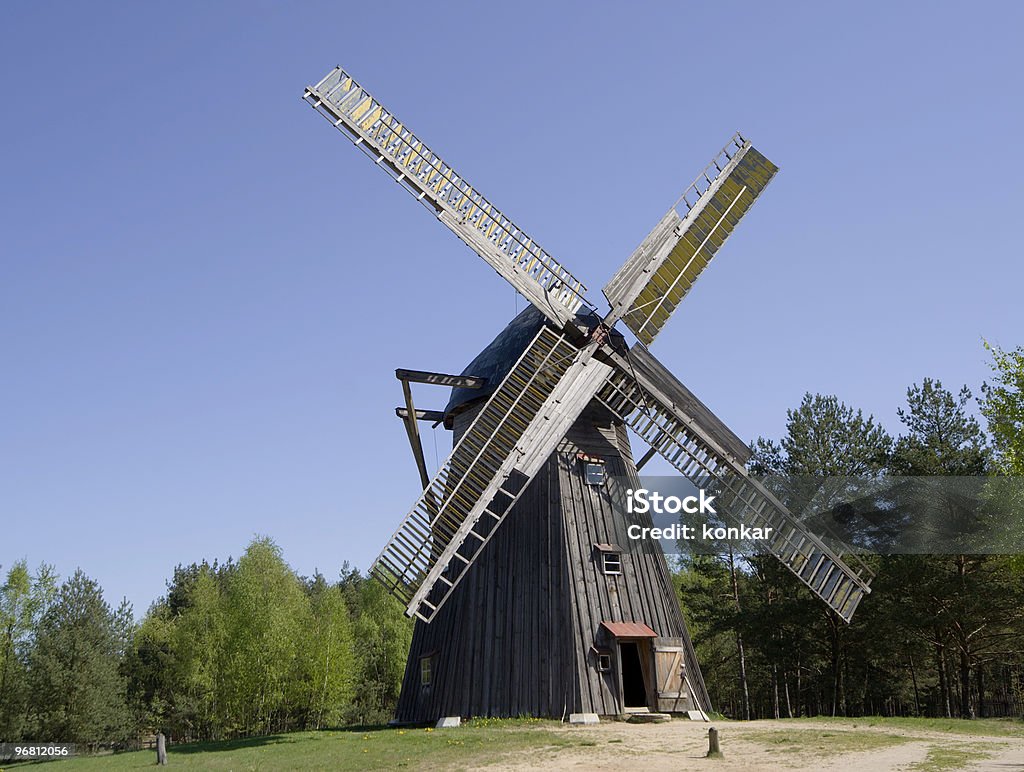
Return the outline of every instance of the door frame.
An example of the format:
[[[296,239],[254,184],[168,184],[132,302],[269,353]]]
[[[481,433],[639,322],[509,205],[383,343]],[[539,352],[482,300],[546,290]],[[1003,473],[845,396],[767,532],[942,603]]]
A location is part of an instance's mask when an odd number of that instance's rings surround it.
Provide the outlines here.
[[[649,637],[615,637],[615,648],[619,707],[623,714],[634,712],[644,712],[656,710],[656,691],[653,646],[653,639]],[[624,675],[621,643],[636,644],[645,694],[646,706],[625,706],[625,689],[623,675]]]

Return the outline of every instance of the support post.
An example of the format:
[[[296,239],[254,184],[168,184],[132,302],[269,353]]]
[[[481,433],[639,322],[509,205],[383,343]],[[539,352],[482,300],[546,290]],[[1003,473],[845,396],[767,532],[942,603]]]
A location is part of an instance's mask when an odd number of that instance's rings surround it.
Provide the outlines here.
[[[708,731],[709,748],[705,758],[723,758],[723,755],[720,749],[718,730],[711,726]]]
[[[413,404],[411,389],[408,380],[402,379],[401,381],[406,404],[407,416],[405,420],[405,425],[421,480],[424,491],[429,487],[430,481],[425,462],[422,445],[416,420],[416,411]]]
[[[157,764],[161,766],[167,766],[166,740],[165,735],[161,732],[157,734],[156,741]]]
[[[638,472],[652,459],[656,452],[655,448],[651,447],[636,464],[635,467]]]

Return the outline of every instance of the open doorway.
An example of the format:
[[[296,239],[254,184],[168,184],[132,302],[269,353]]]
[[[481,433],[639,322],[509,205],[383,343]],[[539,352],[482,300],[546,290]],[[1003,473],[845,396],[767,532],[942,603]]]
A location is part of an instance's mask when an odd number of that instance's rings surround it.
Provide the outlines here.
[[[634,641],[619,641],[623,695],[623,703],[625,708],[645,708],[648,704],[646,683],[638,643]]]

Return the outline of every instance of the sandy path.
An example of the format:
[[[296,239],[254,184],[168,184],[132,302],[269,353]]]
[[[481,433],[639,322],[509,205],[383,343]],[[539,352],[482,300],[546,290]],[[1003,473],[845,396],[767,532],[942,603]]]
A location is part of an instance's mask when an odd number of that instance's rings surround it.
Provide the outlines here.
[[[609,721],[596,726],[563,727],[552,730],[581,744],[569,748],[538,750],[526,758],[506,758],[486,768],[490,770],[614,770],[620,772],[624,769],[662,770],[715,769],[723,772],[760,770],[810,772],[891,772],[910,769],[925,760],[932,747],[991,751],[992,757],[961,767],[972,772],[1024,772],[1024,738],[954,735],[881,726],[874,727],[819,723],[798,724],[763,721],[718,724],[724,760],[705,760],[708,724],[676,720],[664,724],[636,725]],[[846,732],[899,736],[903,740],[885,747],[862,750],[838,750],[828,736]]]
[[[992,757],[965,767],[970,772],[1024,772],[1024,748],[1019,744],[1009,743],[1010,747],[999,751]]]

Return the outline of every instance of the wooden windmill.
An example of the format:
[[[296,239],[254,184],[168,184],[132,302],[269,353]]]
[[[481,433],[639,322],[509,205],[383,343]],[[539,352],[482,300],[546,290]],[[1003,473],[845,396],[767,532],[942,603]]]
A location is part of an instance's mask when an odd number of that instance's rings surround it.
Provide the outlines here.
[[[830,549],[747,471],[748,448],[647,350],[659,331],[778,169],[739,134],[732,137],[603,289],[611,310],[600,316],[585,300],[586,287],[339,67],[304,92],[304,99],[368,155],[532,303],[458,376],[400,370],[407,406],[402,409],[425,490],[376,560],[370,573],[400,599],[417,622],[397,714],[398,721],[430,721],[443,716],[551,716],[584,713],[614,715],[636,710],[710,710],[710,702],[659,544],[628,546],[626,515],[612,508],[606,478],[637,479],[637,468],[657,452],[688,478],[727,493],[747,524],[774,528],[768,549],[844,620],[849,621],[873,577],[863,562]],[[428,479],[415,421],[442,421],[454,431],[454,449],[433,479]],[[454,387],[444,412],[417,411],[411,400],[410,380]],[[637,464],[632,456],[626,429],[631,429],[651,448]],[[613,326],[621,320],[639,342],[630,348]]]

